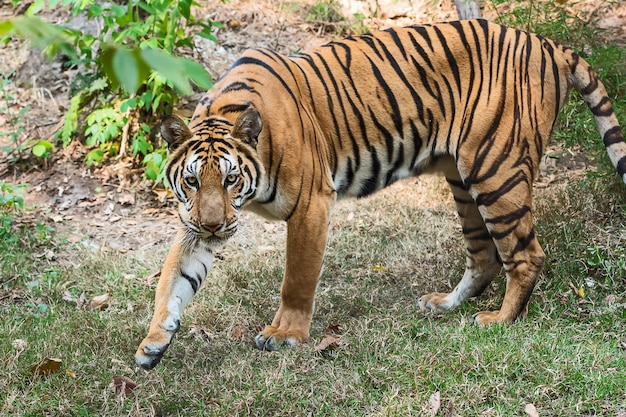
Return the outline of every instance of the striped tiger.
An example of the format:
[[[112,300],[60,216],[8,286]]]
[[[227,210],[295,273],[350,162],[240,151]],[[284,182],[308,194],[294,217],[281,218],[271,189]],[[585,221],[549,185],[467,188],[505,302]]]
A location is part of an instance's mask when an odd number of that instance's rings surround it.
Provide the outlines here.
[[[287,221],[286,261],[280,305],[272,322],[255,337],[256,347],[269,350],[307,340],[314,307],[314,295],[322,269],[331,209],[338,198],[367,196],[403,178],[431,172],[444,174],[454,196],[466,245],[466,270],[453,292],[422,295],[418,303],[422,309],[448,310],[481,293],[502,268],[506,274],[506,290],[501,309],[476,313],[475,321],[482,325],[497,322],[509,323],[524,314],[545,258],[534,232],[532,212],[532,185],[537,176],[539,164],[558,114],[572,87],[579,90],[593,114],[612,163],[626,183],[626,143],[606,91],[591,66],[570,49],[546,38],[479,19],[376,31],[330,43],[309,51],[287,56],[265,49],[247,50],[200,101],[188,127],[174,115],[163,120],[160,131],[171,152],[165,174],[179,202],[179,214],[182,225],[166,259],[156,291],[154,315],[148,333],[136,352],[136,363],[147,370],[157,365],[177,330],[182,312],[208,275],[215,250],[238,230],[240,212],[244,207],[270,219]]]

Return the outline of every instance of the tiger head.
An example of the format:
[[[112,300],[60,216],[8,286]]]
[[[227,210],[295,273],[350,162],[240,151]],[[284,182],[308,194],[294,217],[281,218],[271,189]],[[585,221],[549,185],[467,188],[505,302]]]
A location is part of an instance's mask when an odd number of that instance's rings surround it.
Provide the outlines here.
[[[255,109],[249,108],[240,114],[234,124],[226,119],[214,116],[193,122],[193,131],[189,129],[181,119],[175,116],[170,116],[164,119],[161,125],[161,135],[168,144],[171,155],[165,169],[166,178],[179,201],[179,216],[187,231],[187,236],[205,241],[210,246],[218,246],[237,232],[239,214],[242,207],[255,196],[258,187],[261,167],[256,150],[258,136],[262,128],[261,116]]]

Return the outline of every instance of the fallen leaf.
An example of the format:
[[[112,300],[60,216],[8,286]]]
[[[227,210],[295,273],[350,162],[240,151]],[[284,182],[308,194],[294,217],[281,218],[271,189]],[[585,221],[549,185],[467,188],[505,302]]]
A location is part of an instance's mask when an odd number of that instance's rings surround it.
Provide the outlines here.
[[[539,413],[537,411],[535,406],[534,405],[529,403],[530,404],[526,404],[524,411],[530,417],[539,417]]]
[[[188,333],[193,334],[200,339],[209,340],[209,341],[215,338],[215,335],[203,328],[196,327],[192,327]]]
[[[114,223],[122,219],[122,217],[116,214],[112,214],[108,219],[108,220],[110,223]]]
[[[64,218],[64,216],[62,215],[50,215],[49,218],[55,223],[59,223],[63,222]]]
[[[127,395],[131,394],[133,390],[137,388],[137,384],[131,379],[125,376],[115,376],[109,386],[109,387],[119,395]]]
[[[171,190],[169,189],[166,189],[162,190],[152,190],[157,196],[157,198],[160,203],[164,203],[166,202],[168,198],[172,198],[174,196]]]
[[[436,416],[439,411],[441,404],[440,396],[440,392],[436,391],[431,395],[429,400],[430,406],[430,415],[432,416]]]
[[[340,339],[329,335],[324,337],[320,343],[315,347],[315,351],[319,352],[330,351],[334,350],[338,347],[341,340]]]
[[[373,265],[371,268],[372,270],[377,271],[386,271],[387,269],[387,267],[383,265]]]
[[[67,369],[66,372],[67,375],[73,378],[76,378],[76,374],[70,369]]]
[[[134,193],[124,193],[118,196],[118,203],[122,205],[134,205],[135,203],[135,197]]]
[[[339,324],[329,324],[323,332],[324,334],[335,333],[339,333],[341,328]]]
[[[161,270],[157,270],[159,271],[154,272],[145,279],[146,286],[147,285],[152,285],[157,277],[160,277],[161,273]]]
[[[105,294],[98,296],[92,298],[89,304],[91,309],[98,310],[105,310],[109,305],[110,300],[110,296],[107,292]]]
[[[585,295],[585,292],[583,287],[578,288],[571,282],[569,282],[569,286],[575,294],[575,295],[581,299],[584,299]]]
[[[230,335],[230,339],[233,341],[238,341],[242,339],[244,332],[245,334],[245,329],[240,326],[236,326],[232,331]]]
[[[52,373],[58,372],[61,368],[62,360],[57,358],[45,358],[40,362],[30,367],[30,373],[37,375],[48,375]]]
[[[16,339],[12,341],[12,345],[14,349],[22,351],[25,350],[28,345],[28,343],[26,340],[22,339]]]

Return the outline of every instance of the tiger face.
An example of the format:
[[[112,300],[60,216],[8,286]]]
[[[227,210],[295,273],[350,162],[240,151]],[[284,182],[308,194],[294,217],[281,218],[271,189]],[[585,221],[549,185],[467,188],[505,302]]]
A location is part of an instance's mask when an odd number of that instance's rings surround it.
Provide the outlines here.
[[[224,119],[210,118],[204,120],[191,131],[179,117],[171,116],[164,120],[161,126],[161,134],[168,143],[172,155],[165,169],[167,179],[175,195],[179,201],[179,216],[187,231],[187,236],[204,241],[210,246],[220,246],[237,232],[239,214],[244,205],[254,197],[258,187],[259,169],[260,165],[256,155],[256,141],[262,127],[261,120],[256,110],[251,109],[241,114],[234,124]]]

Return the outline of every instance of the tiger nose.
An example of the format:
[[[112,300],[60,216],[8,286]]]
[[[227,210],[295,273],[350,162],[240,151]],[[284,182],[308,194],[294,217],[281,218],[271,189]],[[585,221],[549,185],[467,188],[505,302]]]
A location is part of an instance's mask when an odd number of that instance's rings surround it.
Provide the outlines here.
[[[201,225],[204,229],[210,232],[214,233],[216,232],[223,227],[224,223],[222,222],[214,224],[204,223],[201,224]]]

